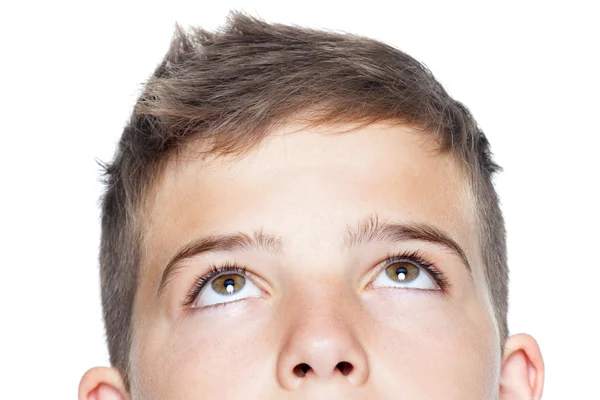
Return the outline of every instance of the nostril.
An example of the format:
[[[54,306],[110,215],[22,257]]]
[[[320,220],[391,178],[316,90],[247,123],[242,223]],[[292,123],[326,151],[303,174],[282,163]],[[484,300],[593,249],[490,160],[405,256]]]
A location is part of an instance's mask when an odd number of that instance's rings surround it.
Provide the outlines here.
[[[341,375],[347,376],[352,372],[353,368],[352,364],[348,363],[350,362],[339,362],[336,366],[336,368],[343,374]]]
[[[299,377],[304,377],[306,374],[311,368],[308,364],[304,363],[300,363],[302,364],[298,364],[293,370],[294,374]]]

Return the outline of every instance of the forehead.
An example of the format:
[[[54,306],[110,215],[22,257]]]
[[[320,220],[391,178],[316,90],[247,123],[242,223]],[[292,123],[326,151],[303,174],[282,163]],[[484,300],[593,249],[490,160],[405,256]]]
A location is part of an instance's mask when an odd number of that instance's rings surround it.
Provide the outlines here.
[[[269,231],[294,242],[299,253],[309,245],[313,252],[342,238],[346,225],[373,214],[400,222],[432,224],[445,232],[461,245],[470,259],[478,257],[473,199],[463,174],[452,155],[436,152],[433,140],[424,140],[423,134],[405,126],[374,124],[351,132],[338,133],[330,127],[297,130],[292,126],[282,128],[272,133],[255,149],[240,157],[198,157],[198,148],[191,145],[189,149],[168,163],[162,172],[148,206],[143,229],[146,239],[143,264],[152,265],[144,274],[160,274],[161,267],[178,247],[202,234],[249,232],[259,229]]]

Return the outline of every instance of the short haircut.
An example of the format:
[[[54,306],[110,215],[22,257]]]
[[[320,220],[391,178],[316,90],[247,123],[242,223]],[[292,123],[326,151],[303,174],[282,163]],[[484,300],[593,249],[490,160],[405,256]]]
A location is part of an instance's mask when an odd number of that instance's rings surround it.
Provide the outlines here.
[[[207,144],[206,152],[218,155],[239,155],[255,147],[276,128],[292,121],[301,121],[311,126],[329,126],[335,124],[352,124],[362,127],[378,122],[405,124],[434,139],[440,153],[452,153],[464,172],[476,203],[477,226],[486,279],[489,286],[502,346],[508,334],[507,321],[508,276],[504,221],[492,179],[499,167],[492,159],[488,141],[469,111],[463,104],[451,98],[425,65],[399,50],[382,42],[352,34],[271,23],[233,10],[222,27],[212,32],[199,28],[183,29],[177,25],[169,50],[146,84],[123,131],[113,161],[103,164],[105,189],[101,202],[101,229],[100,270],[103,313],[111,364],[119,369],[128,384],[133,307],[139,276],[141,247],[144,236],[140,215],[141,209],[165,164],[190,143],[200,141]]]

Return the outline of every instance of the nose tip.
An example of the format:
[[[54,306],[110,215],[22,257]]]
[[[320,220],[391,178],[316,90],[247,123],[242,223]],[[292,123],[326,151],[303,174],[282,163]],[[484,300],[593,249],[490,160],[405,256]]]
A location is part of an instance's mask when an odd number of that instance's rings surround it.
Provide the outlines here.
[[[288,390],[296,389],[308,380],[345,379],[347,383],[358,386],[366,382],[368,375],[368,366],[364,350],[353,333],[345,326],[339,326],[333,322],[327,325],[321,324],[314,324],[306,325],[293,331],[278,360],[278,379],[282,387]]]

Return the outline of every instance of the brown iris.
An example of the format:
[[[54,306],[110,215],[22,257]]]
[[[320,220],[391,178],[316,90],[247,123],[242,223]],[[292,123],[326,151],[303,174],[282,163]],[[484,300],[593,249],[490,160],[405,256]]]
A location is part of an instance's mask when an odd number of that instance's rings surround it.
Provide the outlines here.
[[[222,275],[214,279],[211,285],[216,292],[223,295],[229,295],[233,294],[237,292],[243,288],[245,284],[245,278],[238,274],[225,274],[227,275]]]
[[[392,264],[386,268],[386,274],[394,281],[398,282],[407,283],[412,281],[418,277],[420,272],[419,268],[411,263],[407,262],[398,262],[393,264]]]

